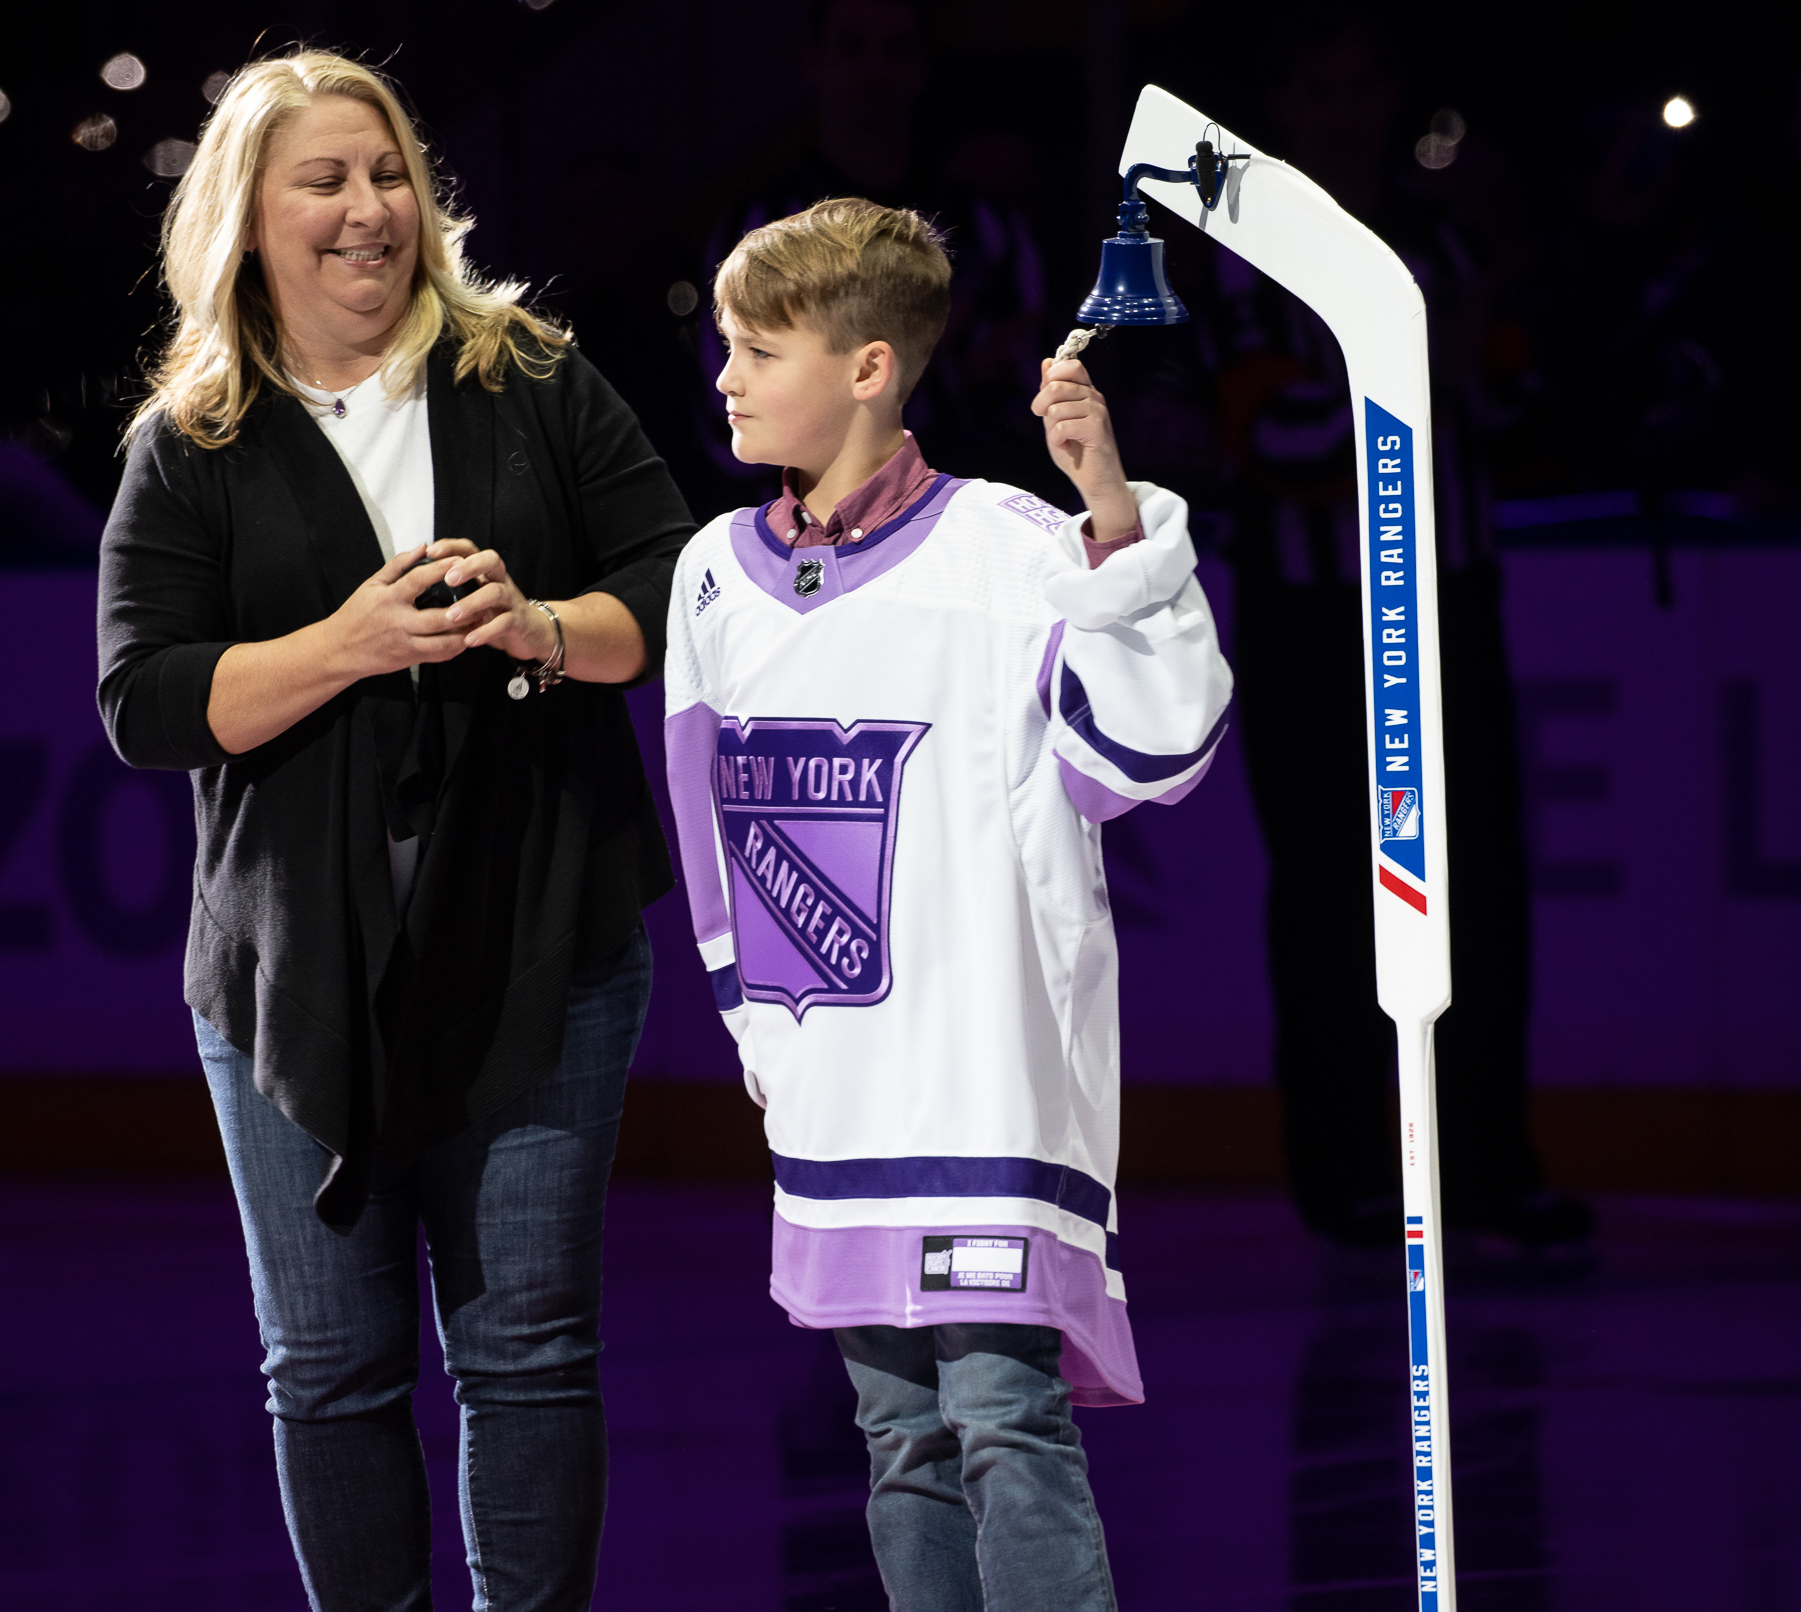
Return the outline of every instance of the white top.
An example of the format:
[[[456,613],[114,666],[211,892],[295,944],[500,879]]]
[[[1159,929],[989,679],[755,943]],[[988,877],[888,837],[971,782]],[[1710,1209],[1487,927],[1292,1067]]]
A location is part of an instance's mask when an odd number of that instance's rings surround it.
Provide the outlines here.
[[[289,375],[308,411],[345,464],[386,559],[432,541],[434,534],[434,483],[423,368],[413,387],[399,397],[388,397],[379,370],[345,392],[324,392]],[[397,912],[404,914],[416,873],[419,839],[397,842],[389,838],[390,868]],[[343,403],[344,416],[336,416],[333,405]],[[417,685],[418,667],[410,669]]]
[[[339,393],[323,392],[290,376],[309,412],[346,465],[386,558],[431,541],[434,535],[434,488],[424,372],[408,392],[397,398],[387,397],[379,370],[353,388]],[[333,404],[341,400],[346,409],[342,419],[333,414]]]
[[[1147,801],[1180,798],[1209,767],[1232,689],[1177,496],[1135,483],[1145,539],[1089,570],[1077,520],[1010,486],[945,479],[901,519],[843,547],[791,549],[751,510],[712,521],[683,551],[673,582],[666,673],[669,778],[697,941],[765,1118],[777,1178],[773,1293],[795,1320],[810,1327],[1007,1320],[1059,1327],[1077,1403],[1130,1403],[1142,1397],[1114,1249],[1118,1090],[1116,962],[1097,823]]]

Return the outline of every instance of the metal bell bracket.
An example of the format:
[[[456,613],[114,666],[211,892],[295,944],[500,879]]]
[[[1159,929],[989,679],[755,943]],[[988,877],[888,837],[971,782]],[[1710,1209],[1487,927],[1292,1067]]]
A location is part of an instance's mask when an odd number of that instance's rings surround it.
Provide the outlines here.
[[[1217,151],[1212,141],[1203,139],[1197,145],[1184,170],[1169,169],[1146,163],[1133,164],[1125,175],[1120,217],[1121,228],[1148,229],[1148,214],[1137,191],[1138,181],[1148,178],[1174,183],[1188,182],[1195,185],[1202,204],[1209,211],[1215,210],[1224,192],[1229,165],[1234,162],[1249,162],[1249,153],[1225,154]],[[1128,223],[1126,213],[1127,205],[1135,205],[1143,221]]]

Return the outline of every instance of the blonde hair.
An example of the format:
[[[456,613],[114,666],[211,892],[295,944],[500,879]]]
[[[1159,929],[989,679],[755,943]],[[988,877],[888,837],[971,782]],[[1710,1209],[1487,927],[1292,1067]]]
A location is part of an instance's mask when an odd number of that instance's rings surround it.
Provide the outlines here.
[[[940,231],[915,211],[883,207],[862,198],[831,199],[747,233],[721,265],[715,279],[716,317],[725,311],[751,330],[774,331],[805,323],[824,336],[833,352],[848,352],[865,342],[887,340],[898,357],[903,399],[922,374],[949,317],[951,268]]]
[[[130,422],[128,440],[157,412],[202,448],[221,448],[233,442],[263,383],[296,396],[282,368],[279,325],[259,267],[245,253],[271,137],[321,96],[341,96],[366,104],[385,120],[398,146],[421,216],[412,300],[382,360],[384,387],[394,397],[411,388],[434,345],[447,333],[458,342],[456,380],[475,374],[488,391],[499,392],[509,362],[540,378],[553,368],[570,337],[519,304],[526,287],[516,282],[487,283],[478,277],[462,256],[462,241],[474,221],[453,211],[411,119],[387,78],[360,63],[329,52],[304,50],[251,63],[236,74],[206,124],[195,157],[174,191],[162,224],[163,273],[175,307],[174,332],[150,376],[152,389]]]

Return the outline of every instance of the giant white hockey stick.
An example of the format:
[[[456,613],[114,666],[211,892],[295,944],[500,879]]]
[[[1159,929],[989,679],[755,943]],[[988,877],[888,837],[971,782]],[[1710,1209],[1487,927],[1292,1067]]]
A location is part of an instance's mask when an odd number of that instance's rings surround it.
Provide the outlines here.
[[[1451,999],[1426,317],[1421,292],[1397,255],[1315,184],[1287,165],[1264,155],[1171,95],[1151,85],[1141,95],[1120,161],[1121,175],[1136,163],[1179,169],[1204,138],[1230,160],[1217,208],[1205,208],[1194,185],[1142,179],[1141,188],[1300,298],[1324,320],[1343,349],[1354,404],[1359,486],[1378,1002],[1397,1025],[1409,1322],[1419,1601],[1422,1612],[1454,1612],[1455,1599],[1432,1027]]]

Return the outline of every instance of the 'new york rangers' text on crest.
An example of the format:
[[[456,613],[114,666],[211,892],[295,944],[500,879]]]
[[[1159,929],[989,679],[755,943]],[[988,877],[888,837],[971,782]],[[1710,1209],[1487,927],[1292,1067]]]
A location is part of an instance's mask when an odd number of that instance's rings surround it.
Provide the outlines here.
[[[799,1019],[817,999],[849,1007],[882,1001],[893,982],[887,922],[904,763],[931,725],[920,722],[857,722],[846,728],[831,720],[727,719],[718,732],[717,802],[731,863],[730,890],[742,988],[748,999],[785,1004]]]

